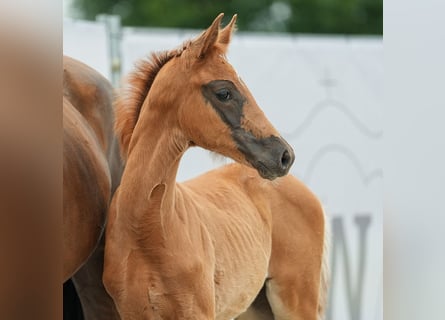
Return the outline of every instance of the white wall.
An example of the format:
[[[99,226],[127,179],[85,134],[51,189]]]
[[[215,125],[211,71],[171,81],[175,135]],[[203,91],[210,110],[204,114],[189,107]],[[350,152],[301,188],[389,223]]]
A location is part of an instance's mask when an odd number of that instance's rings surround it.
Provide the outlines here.
[[[355,38],[246,34],[240,33],[235,36],[230,48],[229,59],[271,121],[294,148],[297,157],[291,172],[305,181],[321,199],[332,222],[333,236],[332,264],[333,278],[331,307],[327,319],[373,320],[382,318],[382,174],[380,154],[382,135],[381,120],[383,92],[383,54],[381,38]],[[196,35],[197,31],[134,29],[124,29],[121,48],[124,74],[131,70],[135,61],[151,52],[173,48],[191,36]],[[178,180],[185,180],[219,165],[210,158],[208,152],[196,148],[186,154],[181,165]],[[68,24],[65,29],[69,37],[65,39],[67,48],[83,49],[80,59],[101,70],[102,64],[94,65],[95,61],[106,61],[103,51],[90,49],[75,24]],[[96,43],[103,43],[98,31]]]
[[[63,25],[63,53],[79,60],[94,68],[107,78],[110,79],[111,75],[111,62],[109,52],[109,43],[107,30],[104,24],[94,22],[65,19]]]

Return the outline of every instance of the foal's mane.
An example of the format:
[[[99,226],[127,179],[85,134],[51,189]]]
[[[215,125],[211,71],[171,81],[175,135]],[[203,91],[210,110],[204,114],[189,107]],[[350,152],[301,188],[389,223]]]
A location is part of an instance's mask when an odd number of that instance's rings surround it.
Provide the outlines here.
[[[190,46],[190,41],[183,44],[179,49],[154,53],[140,60],[136,63],[135,68],[127,77],[123,88],[117,97],[115,104],[115,130],[120,145],[121,157],[126,160],[129,145],[132,134],[138,120],[143,104],[158,73],[165,64],[172,59],[181,55],[184,50]]]

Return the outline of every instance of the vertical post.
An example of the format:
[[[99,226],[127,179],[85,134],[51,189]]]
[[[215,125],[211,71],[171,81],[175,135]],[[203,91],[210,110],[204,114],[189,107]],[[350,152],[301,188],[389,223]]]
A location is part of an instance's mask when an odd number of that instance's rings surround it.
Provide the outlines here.
[[[120,80],[121,76],[121,48],[120,48],[122,33],[121,20],[120,16],[116,15],[101,14],[96,17],[96,20],[105,24],[107,30],[109,47],[109,52],[111,64],[111,82],[115,87],[119,85]]]

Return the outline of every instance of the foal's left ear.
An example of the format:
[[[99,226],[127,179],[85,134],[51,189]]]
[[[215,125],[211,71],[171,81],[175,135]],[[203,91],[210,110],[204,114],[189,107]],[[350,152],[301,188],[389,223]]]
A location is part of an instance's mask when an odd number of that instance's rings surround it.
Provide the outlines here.
[[[193,47],[195,48],[197,56],[195,57],[201,58],[205,56],[209,49],[211,49],[216,42],[218,38],[219,28],[221,21],[224,15],[223,13],[220,13],[215,19],[209,28],[198,37],[194,42]]]
[[[218,43],[219,43],[226,46],[230,43],[232,34],[236,30],[236,26],[237,14],[234,14],[231,20],[219,33],[218,39]]]

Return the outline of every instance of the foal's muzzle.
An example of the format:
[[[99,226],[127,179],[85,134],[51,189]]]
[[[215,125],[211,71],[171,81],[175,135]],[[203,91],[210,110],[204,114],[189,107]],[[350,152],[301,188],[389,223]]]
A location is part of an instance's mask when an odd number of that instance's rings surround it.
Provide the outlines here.
[[[294,153],[291,147],[284,141],[276,144],[267,149],[259,155],[258,159],[252,163],[253,167],[256,168],[260,175],[264,178],[271,180],[286,175],[289,171],[293,163],[295,158]]]
[[[289,171],[294,161],[295,156],[291,146],[286,141],[280,137],[272,136],[265,138],[256,138],[250,133],[245,132],[241,134],[234,134],[234,138],[238,145],[238,149],[243,153],[247,160],[258,172],[263,178],[271,180],[286,175]]]

